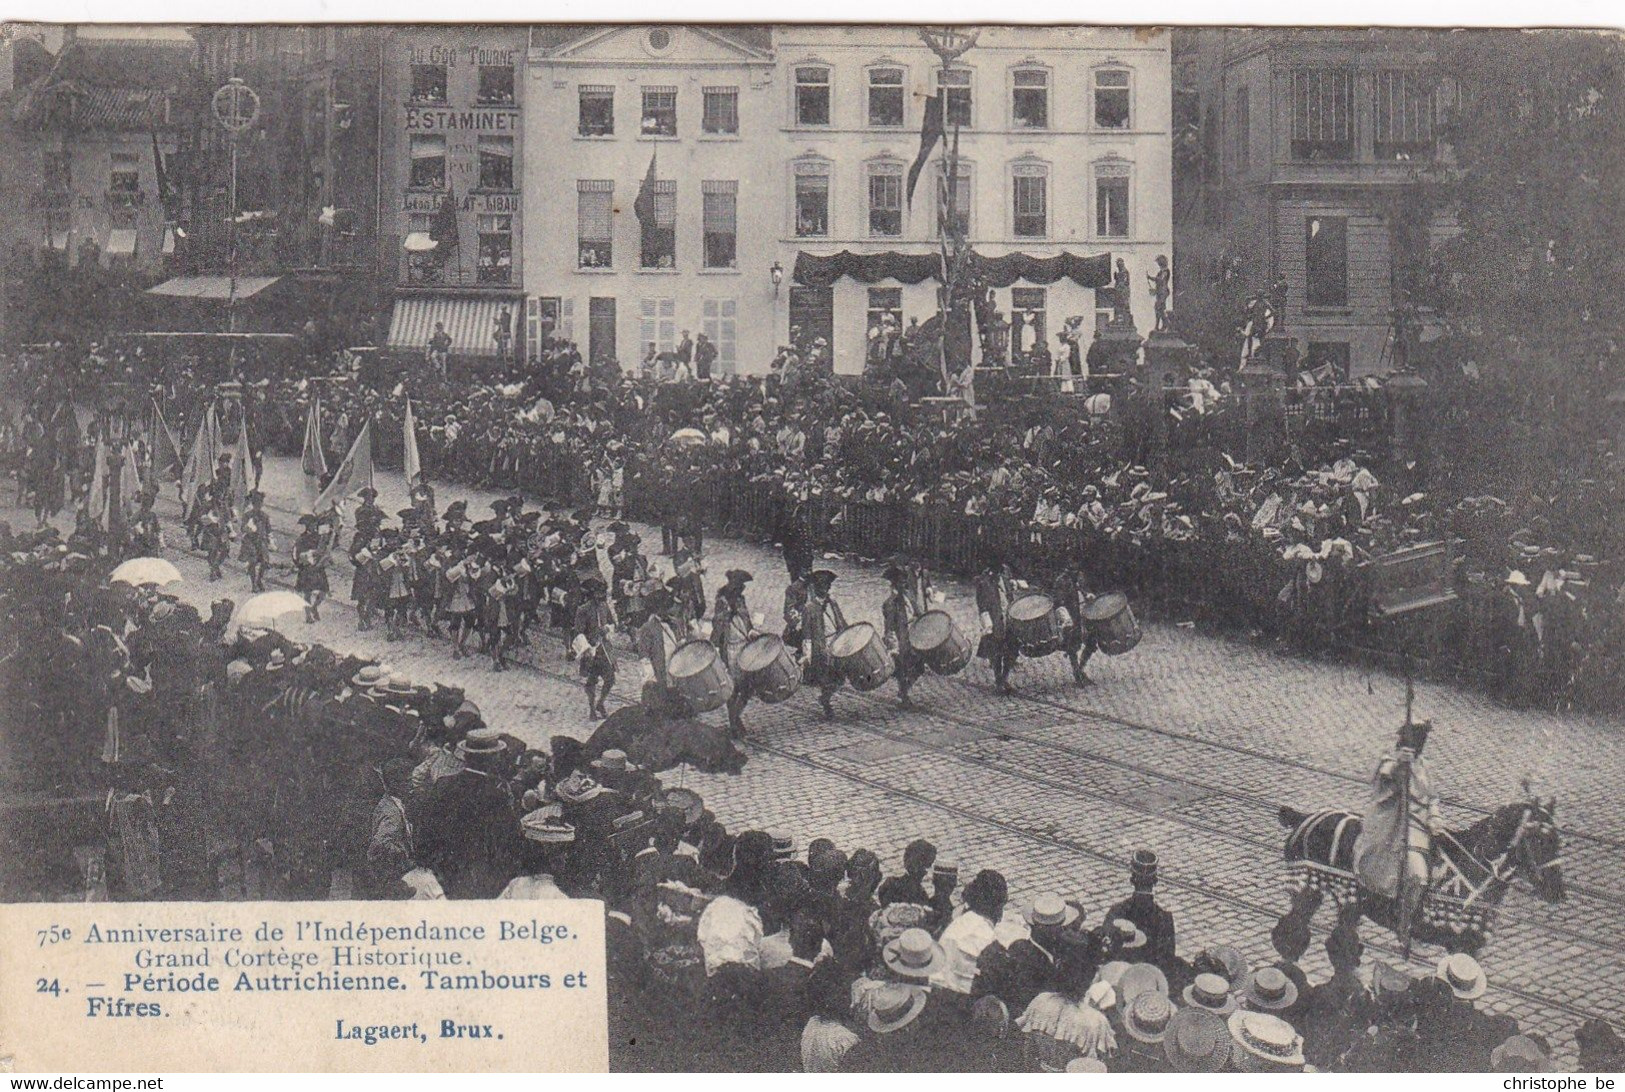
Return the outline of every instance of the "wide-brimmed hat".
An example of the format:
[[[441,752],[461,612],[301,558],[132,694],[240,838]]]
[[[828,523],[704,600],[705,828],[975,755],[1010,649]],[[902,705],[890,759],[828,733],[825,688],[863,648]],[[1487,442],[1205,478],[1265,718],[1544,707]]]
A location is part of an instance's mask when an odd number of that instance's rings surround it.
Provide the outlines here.
[[[1223,969],[1218,972],[1227,982],[1231,990],[1239,992],[1245,989],[1251,980],[1251,963],[1240,950],[1230,945],[1212,945],[1202,950],[1198,958],[1198,962],[1205,961],[1219,964]]]
[[[748,571],[740,569],[730,569],[725,573],[726,582],[741,584],[750,582],[754,579],[752,574]]]
[[[875,945],[883,949],[902,935],[905,931],[923,926],[931,917],[930,908],[914,903],[892,903],[874,911],[870,916],[868,924],[870,935]]]
[[[502,753],[506,748],[507,744],[497,729],[487,727],[472,729],[458,744],[456,754],[465,759],[472,756],[493,755]]]
[[[1124,1030],[1132,1038],[1143,1043],[1162,1043],[1177,1010],[1165,996],[1154,991],[1146,991],[1125,1003],[1123,1019]]]
[[[1490,1067],[1492,1071],[1506,1073],[1553,1072],[1555,1067],[1550,1056],[1535,1039],[1521,1033],[1510,1037],[1493,1049],[1490,1056]]]
[[[1023,916],[1029,925],[1038,926],[1063,927],[1073,924],[1080,915],[1079,909],[1063,900],[1058,894],[1047,893],[1036,896],[1024,911]]]
[[[367,486],[357,491],[357,495],[367,500],[376,499],[379,494],[377,490],[371,486]]]
[[[1175,1072],[1218,1072],[1224,1069],[1231,1057],[1234,1047],[1225,1019],[1209,1010],[1185,1008],[1176,1012],[1169,1022],[1162,1040],[1165,1055]]]
[[[1299,993],[1297,985],[1277,967],[1271,966],[1258,969],[1243,993],[1243,999],[1249,1008],[1257,1011],[1278,1012],[1289,1008],[1296,1003]]]
[[[1148,963],[1135,963],[1122,972],[1114,984],[1125,1005],[1129,1004],[1142,993],[1153,992],[1167,997],[1169,993],[1169,985],[1165,974],[1160,968]]]
[[[1226,1023],[1233,1043],[1233,1054],[1239,1068],[1254,1069],[1258,1063],[1274,1066],[1300,1066],[1304,1064],[1303,1039],[1290,1024],[1275,1015],[1243,1010],[1232,1014]]]
[[[1105,924],[1110,936],[1117,949],[1129,951],[1145,947],[1148,941],[1147,935],[1133,922],[1126,918],[1119,917],[1109,919]]]
[[[608,790],[589,775],[578,768],[556,786],[555,791],[560,799],[573,803],[585,802],[595,798]]]
[[[838,575],[833,571],[825,569],[818,569],[811,572],[808,577],[809,582],[815,585],[820,585],[826,588],[831,585],[838,579]]]
[[[374,695],[385,696],[402,697],[416,694],[416,689],[407,677],[401,674],[390,674],[382,681],[373,685]]]
[[[922,987],[903,983],[885,983],[870,994],[867,1021],[869,1028],[878,1034],[888,1034],[902,1029],[918,1017],[926,1005],[928,994]]]
[[[1184,989],[1182,996],[1188,1008],[1203,1010],[1216,1015],[1227,1016],[1236,1010],[1238,1003],[1231,990],[1230,983],[1220,975],[1210,973],[1198,974],[1194,981]]]
[[[380,666],[372,665],[361,668],[351,679],[351,685],[359,689],[370,690],[383,684],[387,678],[387,672]]]
[[[1471,956],[1464,953],[1456,953],[1441,960],[1437,966],[1436,977],[1448,985],[1457,998],[1464,1000],[1472,1000],[1482,997],[1487,990],[1487,976],[1478,962]]]
[[[573,825],[562,820],[558,805],[549,805],[525,814],[520,821],[521,833],[526,840],[544,844],[562,844],[575,841],[576,831]]]
[[[907,978],[928,979],[946,966],[946,953],[924,928],[909,928],[883,948],[883,958],[886,965],[896,974]]]
[[[599,769],[617,772],[624,772],[638,768],[634,764],[630,763],[628,757],[624,751],[619,749],[608,749],[591,762],[591,766]]]

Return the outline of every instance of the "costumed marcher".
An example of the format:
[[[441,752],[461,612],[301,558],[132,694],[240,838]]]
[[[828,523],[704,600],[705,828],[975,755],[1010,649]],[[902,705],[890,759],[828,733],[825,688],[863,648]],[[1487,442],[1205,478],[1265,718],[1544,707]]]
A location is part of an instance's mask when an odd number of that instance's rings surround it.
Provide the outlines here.
[[[914,707],[909,691],[924,671],[924,663],[910,642],[910,627],[924,610],[919,583],[910,567],[901,563],[894,563],[883,573],[891,586],[891,594],[883,601],[882,610],[885,642],[894,660],[900,707],[906,709]]]
[[[1015,589],[1008,565],[991,559],[974,582],[975,597],[983,632],[978,653],[991,662],[995,675],[995,687],[1000,694],[1015,693],[1009,682],[1009,674],[1019,655],[1016,639],[1008,625],[1008,611],[1015,598]]]
[[[1076,562],[1061,566],[1053,587],[1056,606],[1066,611],[1069,618],[1063,631],[1062,646],[1070,664],[1075,682],[1080,686],[1093,686],[1093,682],[1086,674],[1087,663],[1098,650],[1096,635],[1087,623],[1082,611],[1096,599],[1081,563]]]
[[[756,631],[745,597],[745,585],[753,580],[753,575],[745,570],[736,569],[727,571],[725,584],[717,592],[713,608],[712,627],[712,641],[724,666],[728,668],[733,682],[733,690],[726,704],[730,728],[737,736],[745,733],[742,712],[750,697],[750,683],[738,665],[739,654],[755,635]]]
[[[837,635],[847,627],[843,611],[829,593],[838,575],[832,570],[815,570],[809,575],[805,619],[805,635],[808,647],[808,656],[803,681],[819,687],[819,703],[825,720],[833,719],[832,697],[843,684],[844,678],[831,653],[830,646]]]
[[[270,519],[264,508],[264,493],[258,490],[251,490],[247,495],[248,509],[242,517],[239,559],[245,562],[251,582],[251,590],[256,594],[265,590],[264,577],[269,567],[272,547],[272,532]]]
[[[302,530],[293,547],[296,576],[295,590],[306,599],[306,622],[313,623],[320,620],[320,606],[330,591],[327,569],[330,560],[333,526],[331,522],[313,514],[305,514],[298,519]]]
[[[575,621],[576,636],[575,644],[589,705],[589,719],[600,719],[608,715],[604,702],[615,681],[615,664],[610,642],[610,632],[615,620],[613,610],[606,600],[606,584],[598,576],[588,576],[581,582],[585,600],[577,610]]]
[[[1392,755],[1381,760],[1373,776],[1371,795],[1363,815],[1363,825],[1354,847],[1354,870],[1363,887],[1375,894],[1398,901],[1402,936],[1407,934],[1431,880],[1431,862],[1434,839],[1445,831],[1438,799],[1421,753],[1432,725],[1428,721],[1402,726]]]

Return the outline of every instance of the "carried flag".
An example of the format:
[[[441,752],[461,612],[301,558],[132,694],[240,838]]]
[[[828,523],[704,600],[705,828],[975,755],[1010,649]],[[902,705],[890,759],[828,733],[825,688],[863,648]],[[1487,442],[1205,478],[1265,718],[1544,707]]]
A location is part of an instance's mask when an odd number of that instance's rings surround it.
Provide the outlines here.
[[[108,480],[108,461],[105,441],[98,438],[96,448],[92,475],[86,495],[86,510],[98,526],[108,530],[108,500],[110,493],[110,484]]]
[[[117,487],[117,494],[121,521],[127,526],[138,508],[142,489],[142,485],[133,444],[126,444]]]
[[[328,472],[321,440],[320,409],[319,399],[314,399],[308,411],[301,459],[304,481],[306,508],[312,507],[321,491],[321,482]]]
[[[311,506],[314,514],[321,515],[339,508],[362,489],[373,486],[373,463],[371,445],[371,422],[369,418],[363,425],[349,451],[339,466],[334,478]]]
[[[409,486],[414,482],[422,470],[414,419],[410,399],[406,399],[404,422],[404,471]]]
[[[179,481],[183,473],[185,461],[179,439],[167,423],[159,404],[155,398],[152,403],[152,426],[150,430],[151,439],[152,470],[155,480]]]
[[[188,507],[193,503],[198,488],[211,480],[220,451],[219,427],[215,409],[212,403],[207,409],[196,436],[181,479],[182,503]]]
[[[247,495],[251,487],[249,477],[252,472],[252,462],[248,436],[248,427],[245,413],[241,423],[233,460],[231,484],[234,509],[240,516],[248,511]]]
[[[936,144],[944,135],[943,97],[939,94],[926,98],[921,134],[921,144],[915,160],[909,170],[906,183],[906,200],[911,207],[912,198],[919,176]]]

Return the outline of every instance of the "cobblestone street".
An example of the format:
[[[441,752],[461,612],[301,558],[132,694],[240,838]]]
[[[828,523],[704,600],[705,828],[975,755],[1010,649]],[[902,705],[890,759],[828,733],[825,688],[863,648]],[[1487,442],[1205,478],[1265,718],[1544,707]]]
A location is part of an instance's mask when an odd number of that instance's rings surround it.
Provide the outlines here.
[[[998,697],[983,660],[953,679],[927,676],[915,690],[921,709],[900,711],[890,684],[870,696],[842,690],[834,723],[822,723],[810,692],[773,708],[754,704],[745,713],[754,734],[750,763],[739,777],[670,774],[698,791],[729,828],[759,825],[805,844],[819,835],[877,851],[890,872],[912,837],[927,836],[966,874],[984,866],[1002,869],[1017,900],[1051,889],[1077,898],[1096,916],[1127,892],[1127,860],[1133,848],[1155,848],[1163,862],[1162,902],[1175,912],[1183,952],[1230,942],[1257,960],[1269,954],[1269,928],[1285,904],[1277,807],[1360,809],[1369,773],[1403,715],[1403,680],[1335,663],[1299,660],[1176,625],[1150,624],[1135,652],[1091,662],[1094,689],[1074,688],[1062,656],[1022,662],[1013,678],[1019,696]],[[1417,683],[1416,715],[1436,723],[1428,754],[1454,826],[1520,797],[1523,777],[1558,797],[1569,897],[1549,907],[1522,889],[1510,895],[1483,958],[1493,986],[1485,1003],[1549,1037],[1566,1067],[1573,1067],[1575,1027],[1591,1016],[1619,1018],[1616,973],[1625,957],[1625,819],[1612,793],[1625,774],[1624,722],[1510,710],[1452,686]],[[449,643],[412,634],[396,644],[355,630],[347,562],[340,553],[331,575],[336,600],[293,637],[379,657],[420,684],[435,681],[463,687],[492,724],[528,740],[590,733],[583,693],[556,637],[527,652],[531,669],[494,675],[485,659],[451,660]],[[719,539],[705,544],[708,593],[730,567],[752,570],[749,600],[777,631],[786,572],[774,549]],[[298,461],[267,457],[263,483],[276,532],[277,581],[292,585],[286,563],[301,495]],[[177,593],[194,602],[248,595],[246,575],[233,563],[224,582],[209,584],[202,560],[184,553],[172,488],[160,503],[173,558],[187,577]],[[832,557],[823,563],[840,574],[833,593],[851,621],[879,622],[884,585],[876,565]],[[948,582],[946,607],[968,633],[976,628],[969,584]],[[484,519],[493,496],[437,483],[439,506],[467,498],[472,519]],[[406,489],[398,474],[379,473],[380,504],[390,513],[406,505]],[[1393,937],[1368,924],[1362,930],[1372,959],[1400,961]],[[1439,952],[1423,946],[1413,955],[1411,974],[1430,973]],[[1318,939],[1305,963],[1312,979],[1329,973]],[[624,670],[617,697],[632,700],[638,672]],[[659,542],[658,528],[639,528],[646,544]],[[1315,924],[1329,929],[1333,912],[1324,907]]]

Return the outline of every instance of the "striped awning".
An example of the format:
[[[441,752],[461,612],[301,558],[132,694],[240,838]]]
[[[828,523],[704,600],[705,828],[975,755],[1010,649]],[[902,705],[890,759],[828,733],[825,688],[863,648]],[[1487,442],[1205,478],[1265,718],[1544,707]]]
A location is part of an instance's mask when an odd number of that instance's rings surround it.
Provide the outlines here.
[[[430,296],[398,299],[395,303],[387,345],[390,349],[425,352],[439,322],[451,339],[451,354],[463,356],[495,356],[500,351],[496,336],[498,318],[504,310],[509,311],[509,336],[517,336],[518,316],[522,314],[518,298],[463,298]]]
[[[235,279],[235,289],[232,277],[219,275],[188,275],[172,278],[147,290],[148,294],[182,298],[213,300],[247,299],[277,283],[280,278],[275,276],[240,276]]]

